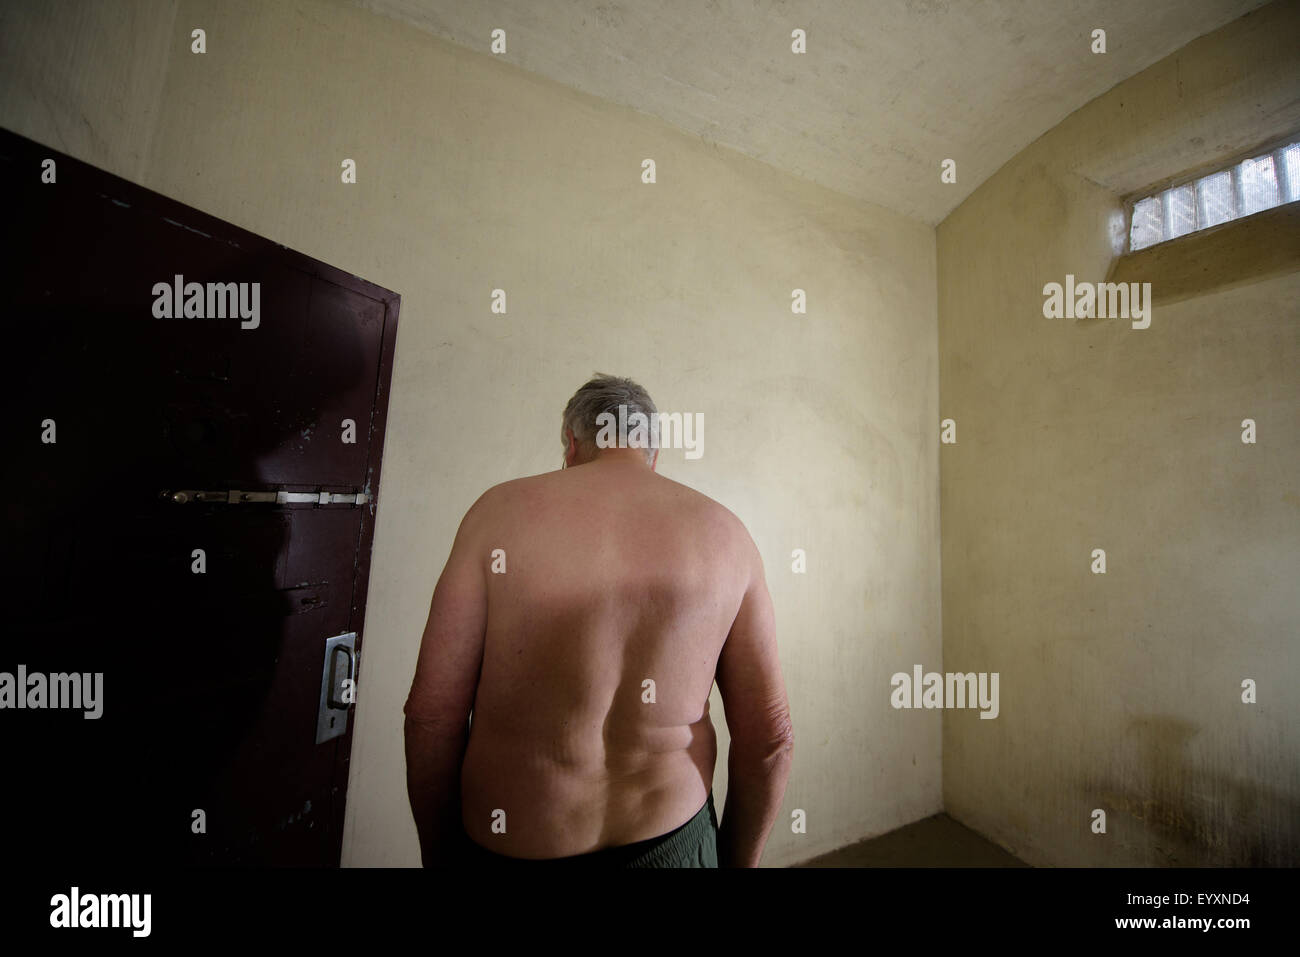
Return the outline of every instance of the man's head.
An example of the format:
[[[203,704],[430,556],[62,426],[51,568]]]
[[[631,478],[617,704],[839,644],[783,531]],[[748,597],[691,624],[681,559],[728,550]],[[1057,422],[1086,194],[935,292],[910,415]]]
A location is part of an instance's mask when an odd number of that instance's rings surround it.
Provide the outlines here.
[[[629,443],[629,433],[634,431],[635,420],[620,431],[618,425],[628,423],[634,413],[642,413],[648,422],[653,422],[657,411],[652,399],[643,387],[632,380],[598,373],[580,388],[569,401],[564,411],[562,426],[562,440],[565,446],[565,465],[572,466],[592,461],[598,456],[626,456],[643,455],[648,465],[653,469],[658,452],[652,439],[646,447],[626,448],[637,440],[635,434]],[[613,417],[619,448],[602,448],[597,445],[597,436],[605,419],[598,419],[604,412]],[[625,419],[620,420],[619,406],[624,406]]]

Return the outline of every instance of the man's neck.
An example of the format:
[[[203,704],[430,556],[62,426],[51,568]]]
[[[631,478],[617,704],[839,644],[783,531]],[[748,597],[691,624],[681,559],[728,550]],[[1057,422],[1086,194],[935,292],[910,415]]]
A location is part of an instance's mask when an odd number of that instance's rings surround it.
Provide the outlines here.
[[[631,466],[638,466],[649,469],[649,464],[646,459],[644,451],[640,449],[616,449],[600,450],[587,464]]]

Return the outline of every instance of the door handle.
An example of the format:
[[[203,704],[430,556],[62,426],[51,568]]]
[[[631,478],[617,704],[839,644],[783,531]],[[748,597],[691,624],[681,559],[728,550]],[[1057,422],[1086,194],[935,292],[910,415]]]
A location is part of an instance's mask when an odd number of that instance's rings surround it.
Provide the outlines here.
[[[351,702],[345,701],[345,681],[351,681],[354,690],[357,671],[357,632],[350,632],[326,638],[321,676],[316,733],[316,743],[320,744],[345,734]]]
[[[345,682],[351,682],[355,689],[355,657],[351,649],[341,643],[333,647],[330,652],[330,690],[328,700],[329,708],[346,709],[352,702],[345,700]]]

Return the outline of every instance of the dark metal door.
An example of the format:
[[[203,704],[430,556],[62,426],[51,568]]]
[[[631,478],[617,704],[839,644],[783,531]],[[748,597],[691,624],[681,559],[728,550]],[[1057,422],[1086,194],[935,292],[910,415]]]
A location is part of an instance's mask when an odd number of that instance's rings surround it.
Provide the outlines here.
[[[399,296],[5,131],[0,137],[0,160],[9,188],[5,263],[5,447],[10,461],[4,532],[8,624],[0,646],[0,673],[102,674],[102,717],[51,708],[0,709],[6,775],[0,811],[22,850],[79,861],[323,866],[339,862],[350,743],[360,638],[326,656],[328,638],[363,633],[364,612]],[[165,319],[159,284],[178,284],[192,315]],[[336,706],[321,717],[322,677]],[[41,182],[44,160],[55,160],[55,183]],[[234,308],[257,301],[256,322]]]

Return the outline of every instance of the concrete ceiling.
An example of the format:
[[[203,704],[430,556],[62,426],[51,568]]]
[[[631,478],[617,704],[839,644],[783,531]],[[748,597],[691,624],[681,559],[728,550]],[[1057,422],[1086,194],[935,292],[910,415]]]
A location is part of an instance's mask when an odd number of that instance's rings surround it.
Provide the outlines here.
[[[492,29],[507,30],[506,61],[603,99],[626,106],[824,186],[935,225],[1013,155],[1085,103],[1182,46],[1264,4],[1260,0],[751,0],[351,0],[357,5],[486,54]],[[956,161],[957,184],[940,183],[940,164],[948,157]],[[791,30],[806,30],[808,53],[791,53]],[[1091,32],[1106,30],[1107,53],[1091,53]]]

